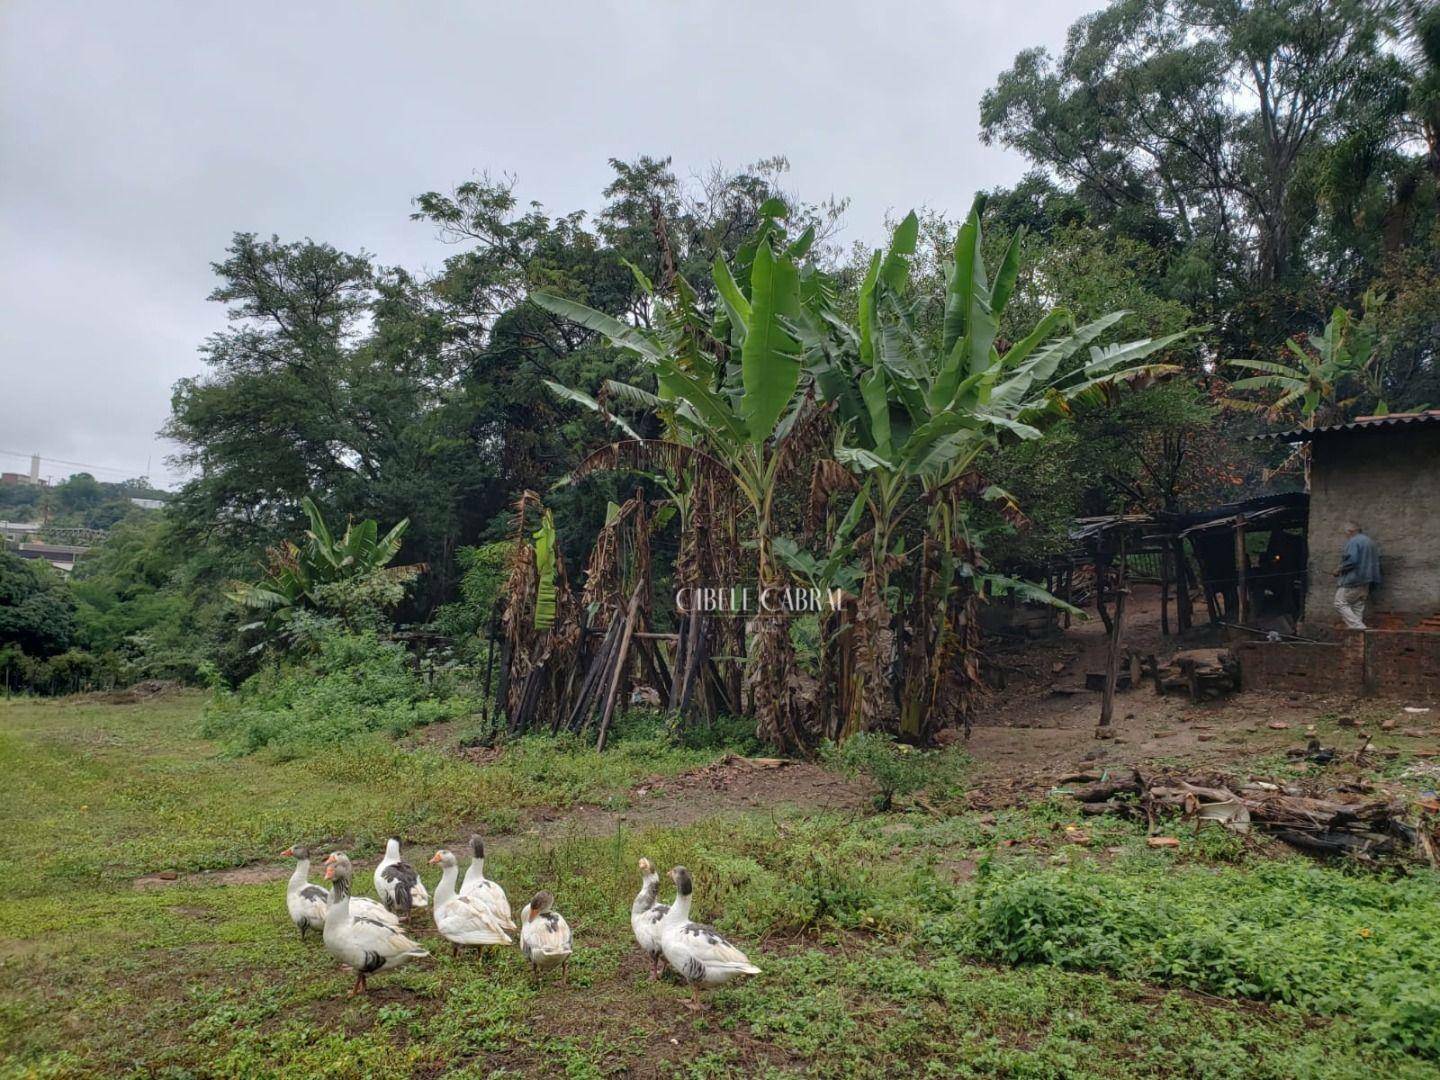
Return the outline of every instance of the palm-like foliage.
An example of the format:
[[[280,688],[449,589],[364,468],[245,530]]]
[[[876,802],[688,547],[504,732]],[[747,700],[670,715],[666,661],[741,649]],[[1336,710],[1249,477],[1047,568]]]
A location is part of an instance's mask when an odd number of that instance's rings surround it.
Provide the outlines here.
[[[226,596],[244,608],[265,613],[267,620],[284,619],[285,613],[303,606],[317,607],[317,589],[326,585],[382,573],[401,581],[412,579],[420,568],[414,565],[389,567],[398,553],[410,519],[404,519],[382,536],[374,519],[348,524],[343,535],[336,540],[313,501],[305,496],[301,504],[310,522],[303,545],[288,541],[270,550],[265,576],[259,583],[231,582]]]
[[[772,548],[777,477],[787,459],[788,439],[798,415],[803,352],[796,328],[802,317],[802,275],[797,263],[813,238],[808,234],[788,245],[774,219],[768,217],[750,251],[745,288],[725,261],[717,259],[711,275],[721,304],[708,322],[697,311],[693,289],[677,277],[673,296],[661,305],[663,316],[656,331],[636,327],[553,294],[537,293],[531,298],[547,310],[571,319],[637,356],[652,370],[659,391],[654,396],[633,387],[616,387],[616,394],[651,406],[664,423],[664,439],[630,440],[605,449],[597,457],[604,464],[648,462],[665,477],[686,525],[688,499],[704,474],[723,472],[749,514],[755,540],[757,578],[762,588],[778,583],[783,575]],[[788,684],[791,658],[786,628],[777,618],[760,618],[752,672],[757,716],[762,737],[793,748],[801,742]],[[598,401],[559,386],[551,388],[568,399],[599,409]]]
[[[1122,387],[1140,385],[1177,369],[1148,361],[1191,332],[1102,346],[1096,343],[1128,313],[1116,311],[1079,327],[1063,308],[1049,312],[1032,329],[1002,351],[997,340],[999,324],[1018,280],[1020,236],[1011,237],[992,281],[983,258],[982,201],[978,198],[957,236],[947,276],[939,340],[918,331],[929,298],[911,295],[908,269],[918,236],[918,221],[912,213],[897,227],[888,250],[875,252],[860,291],[857,324],[853,329],[827,317],[826,336],[808,340],[819,386],[833,400],[846,428],[835,457],[865,477],[872,526],[868,570],[860,599],[860,617],[876,640],[888,636],[889,571],[911,555],[916,567],[908,634],[925,642],[914,658],[914,678],[902,696],[901,732],[920,737],[926,712],[934,725],[953,718],[944,701],[964,632],[973,634],[973,619],[953,609],[959,583],[968,581],[967,594],[1015,590],[1021,584],[985,573],[978,547],[966,527],[969,499],[988,490],[973,480],[976,458],[1005,440],[1038,438],[1043,427],[1079,405],[1103,402]],[[857,672],[864,684],[853,697],[848,729],[885,722],[891,696],[887,685],[891,659],[882,646],[863,647]],[[907,553],[898,530],[917,507],[925,515],[925,536],[917,551]]]
[[[884,686],[892,644],[889,574],[907,560],[900,525],[917,507],[927,523],[914,587],[921,624],[908,627],[918,662],[933,688],[950,680],[956,642],[953,598],[957,576],[979,581],[981,561],[963,523],[975,458],[1007,437],[1036,438],[1044,425],[1077,405],[1174,369],[1146,361],[1185,335],[1104,346],[1095,343],[1125,315],[1119,311],[1078,328],[1064,310],[1050,313],[1020,340],[1001,351],[997,343],[999,321],[1016,286],[1020,238],[1011,240],[993,282],[982,258],[979,199],[957,238],[943,303],[943,333],[934,341],[921,331],[923,298],[911,295],[909,276],[919,225],[913,213],[898,228],[887,252],[876,252],[860,291],[857,325],[841,320],[830,283],[822,273],[798,265],[810,238],[788,245],[769,221],[736,273],[721,260],[712,269],[719,306],[708,326],[696,313],[693,294],[682,281],[653,330],[638,328],[558,297],[539,293],[536,302],[587,327],[641,358],[655,375],[658,393],[618,387],[606,394],[650,407],[664,422],[665,439],[619,442],[600,453],[606,464],[652,462],[680,474],[703,460],[723,471],[749,512],[761,588],[783,580],[783,564],[812,582],[855,584],[853,557],[864,551],[856,630],[859,692],[844,695],[854,711],[846,727],[887,722]],[[818,560],[773,531],[775,498],[794,443],[815,409],[814,397],[844,424],[834,458],[860,478],[848,485],[851,501],[827,554]],[[787,705],[788,637],[782,622],[760,616],[750,671],[761,735],[788,746],[798,741],[798,726]],[[557,386],[556,393],[595,410],[605,409],[595,398]],[[913,709],[906,730],[920,734]]]
[[[1262,391],[1271,398],[1267,403],[1235,398],[1226,403],[1249,410],[1263,409],[1272,419],[1296,412],[1307,429],[1325,420],[1340,416],[1358,399],[1356,395],[1341,396],[1357,387],[1370,390],[1377,399],[1376,414],[1388,412],[1377,368],[1377,339],[1374,316],[1379,304],[1373,294],[1366,293],[1362,318],[1355,321],[1345,309],[1337,306],[1320,334],[1309,336],[1304,344],[1291,337],[1284,342],[1291,362],[1238,359],[1229,360],[1227,365],[1260,373],[1233,381],[1230,389],[1240,391]]]

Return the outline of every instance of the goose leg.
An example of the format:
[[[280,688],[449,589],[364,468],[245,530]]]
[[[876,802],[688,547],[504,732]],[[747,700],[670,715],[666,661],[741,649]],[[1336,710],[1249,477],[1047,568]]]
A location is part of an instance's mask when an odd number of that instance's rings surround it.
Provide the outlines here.
[[[354,997],[358,994],[363,994],[367,992],[366,977],[363,972],[357,972],[357,979],[348,996]]]
[[[568,986],[568,957],[561,963],[562,975],[562,986]]]
[[[691,986],[691,1001],[686,1005],[693,1011],[698,1012],[702,1010],[703,1006],[698,993],[698,986],[692,983]]]

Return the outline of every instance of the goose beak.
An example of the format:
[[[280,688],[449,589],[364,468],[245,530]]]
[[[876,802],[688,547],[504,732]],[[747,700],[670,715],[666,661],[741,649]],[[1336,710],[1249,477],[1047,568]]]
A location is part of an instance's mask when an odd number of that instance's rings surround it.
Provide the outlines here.
[[[326,865],[328,866],[332,864],[336,861],[336,852],[331,852],[326,859]]]
[[[330,881],[334,879],[334,870],[335,868],[333,863],[327,863],[324,875],[325,880]]]
[[[289,847],[279,854],[283,857],[290,857],[294,855],[293,847]]]
[[[431,864],[435,864],[442,861],[441,853],[438,851],[427,861]]]

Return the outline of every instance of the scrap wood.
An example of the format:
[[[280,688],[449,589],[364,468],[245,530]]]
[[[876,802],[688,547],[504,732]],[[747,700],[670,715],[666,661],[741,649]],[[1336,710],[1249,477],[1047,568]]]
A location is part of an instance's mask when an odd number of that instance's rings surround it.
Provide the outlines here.
[[[1254,780],[1241,785],[1223,777],[1152,777],[1148,782],[1136,772],[1139,799],[1115,800],[1126,784],[1101,783],[1076,793],[1082,814],[1093,815],[1113,812],[1145,818],[1153,834],[1160,814],[1178,810],[1187,819],[1216,821],[1233,830],[1243,832],[1257,827],[1300,849],[1319,854],[1345,855],[1365,860],[1409,851],[1433,863],[1440,851],[1440,834],[1425,802],[1409,808],[1405,799],[1365,784],[1351,784],[1323,790]]]

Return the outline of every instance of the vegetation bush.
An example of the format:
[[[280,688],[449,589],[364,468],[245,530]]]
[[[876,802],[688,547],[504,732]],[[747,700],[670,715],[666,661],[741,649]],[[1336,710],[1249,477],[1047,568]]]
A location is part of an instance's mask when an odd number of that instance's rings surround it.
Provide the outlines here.
[[[990,867],[981,875],[968,923],[968,943],[955,941],[981,956],[1016,963],[1043,963],[1159,981],[1224,996],[1281,1002],[1324,1014],[1346,1014],[1361,1017],[1376,1039],[1393,1048],[1440,1060],[1440,993],[1432,974],[1440,968],[1440,878],[1430,872],[1399,880],[1344,875],[1298,859],[1256,864],[1246,872],[1223,872],[1195,866],[1176,867],[1167,856],[1132,859],[1117,873],[1082,864],[1063,870],[1040,870],[1018,866]]]
[[[860,732],[838,745],[827,745],[822,752],[822,759],[827,767],[851,777],[864,776],[873,782],[878,790],[875,801],[880,810],[889,811],[897,799],[911,796],[923,789],[939,800],[952,797],[963,785],[970,762],[969,758],[958,746],[935,751],[923,751],[895,741],[891,735],[877,732]]]
[[[483,545],[460,548],[455,557],[462,573],[458,585],[459,599],[438,609],[434,621],[441,631],[457,639],[484,633],[506,578],[507,564],[512,548],[511,541],[499,541]]]
[[[235,693],[221,692],[203,716],[202,734],[223,741],[233,753],[251,753],[266,747],[286,757],[319,748],[332,747],[371,732],[399,735],[419,726],[464,715],[475,707],[470,698],[449,692],[447,687],[429,685],[413,670],[407,652],[399,645],[381,641],[373,632],[351,633],[332,632],[318,635],[315,655],[281,662],[250,677]]]

